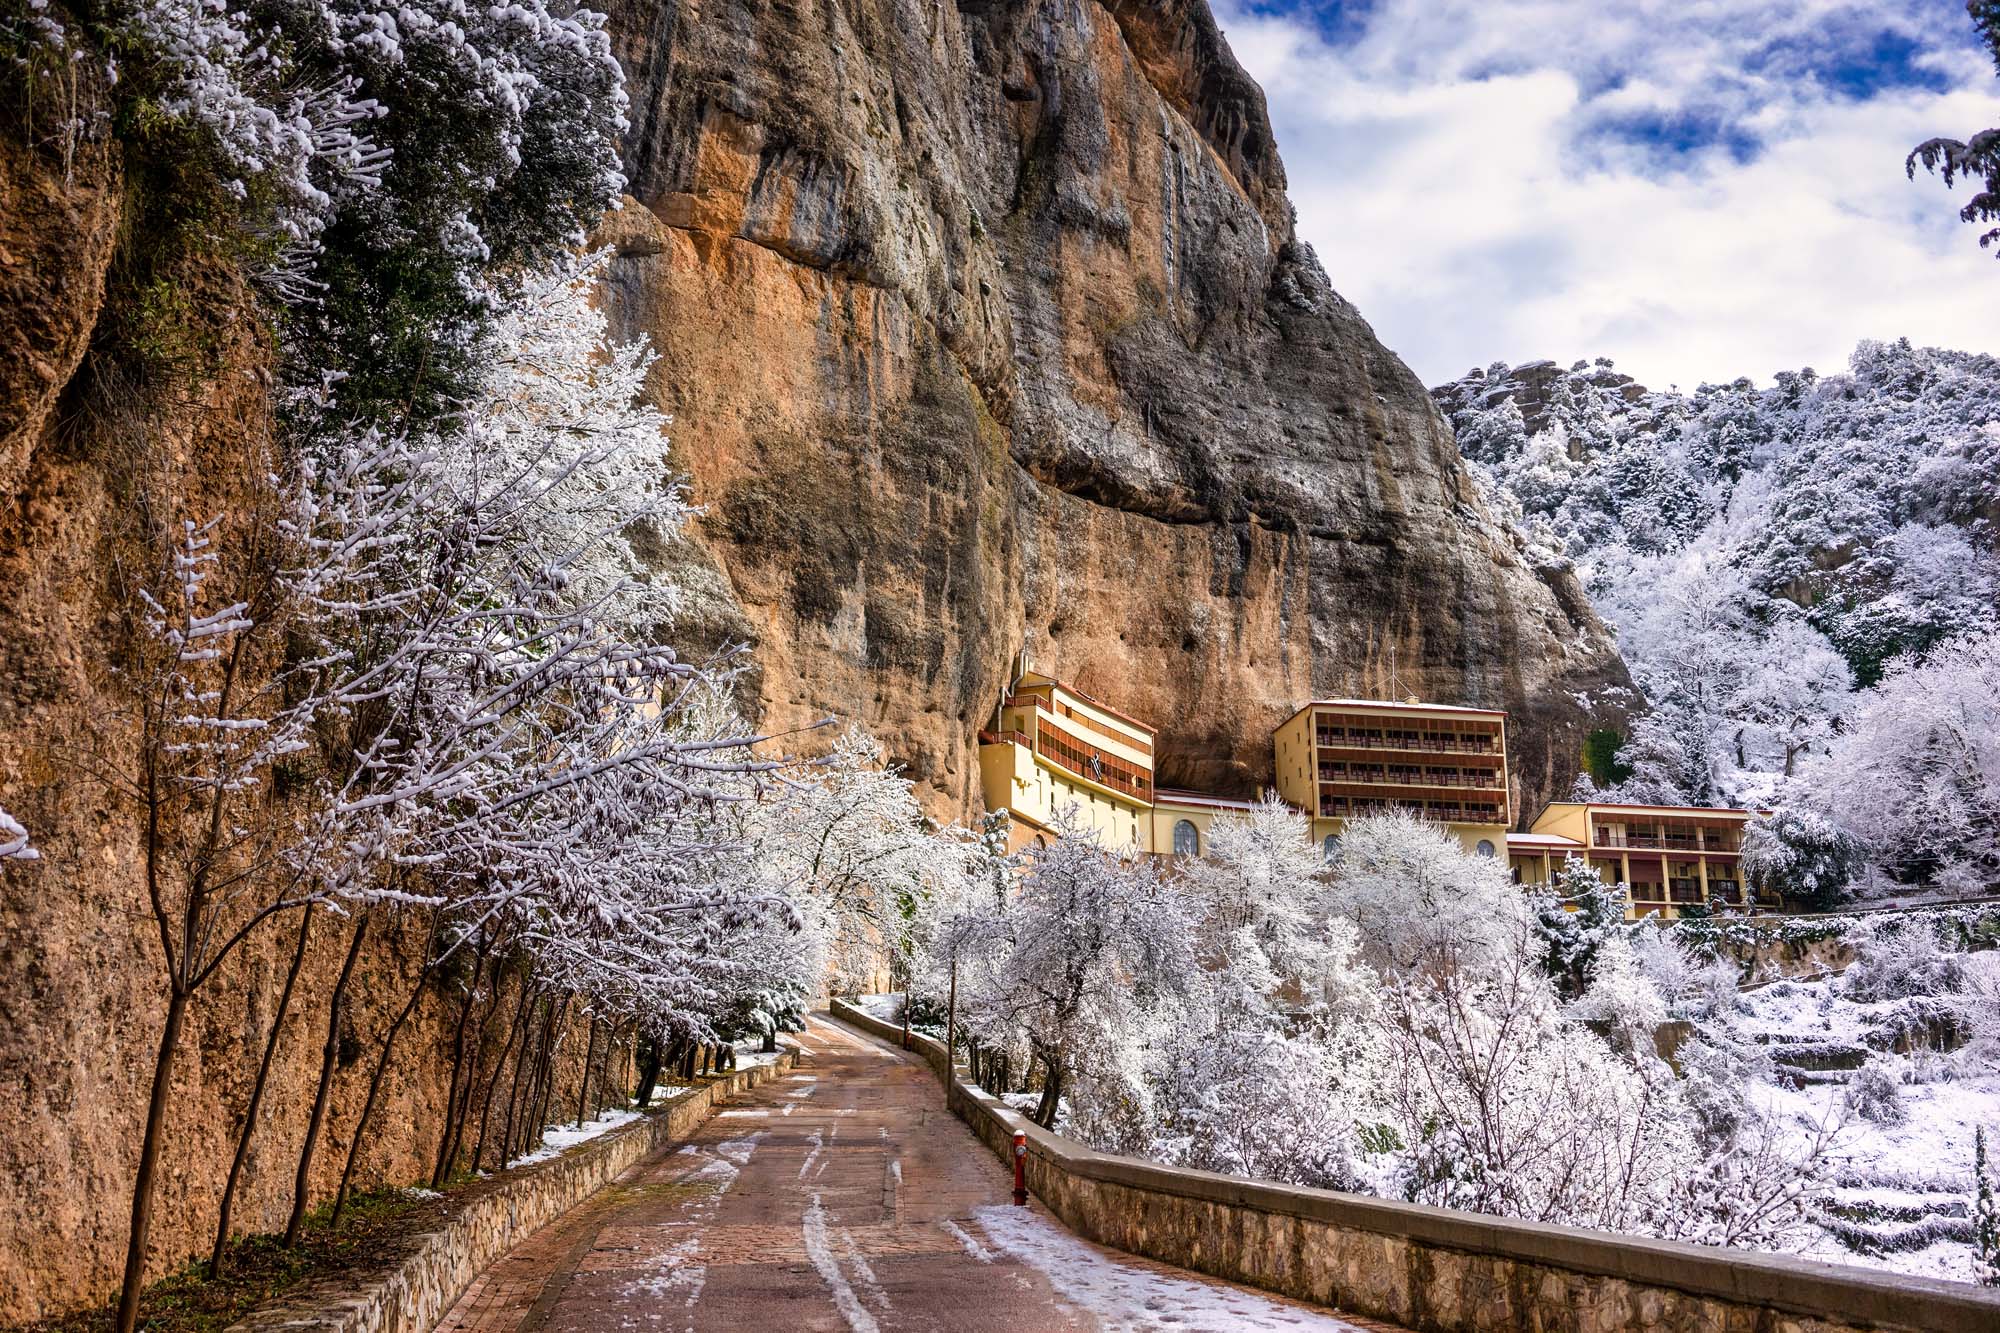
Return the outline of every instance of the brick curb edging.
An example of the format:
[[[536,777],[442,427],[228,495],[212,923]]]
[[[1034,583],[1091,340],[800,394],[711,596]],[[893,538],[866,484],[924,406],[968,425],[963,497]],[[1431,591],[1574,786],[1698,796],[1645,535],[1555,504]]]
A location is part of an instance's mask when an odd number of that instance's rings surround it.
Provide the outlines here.
[[[1559,1329],[1585,1333],[1651,1329],[1780,1330],[1784,1333],[1991,1333],[2000,1328],[2000,1290],[1811,1261],[1537,1223],[1170,1167],[1103,1153],[1043,1129],[962,1077],[938,1040],[912,1033],[912,1045],[947,1085],[947,1106],[1005,1160],[1016,1131],[1027,1133],[1029,1185],[1052,1211],[1081,1235],[1134,1254],[1316,1303],[1439,1333],[1493,1333],[1517,1329]],[[831,1013],[852,1027],[894,1042],[902,1029],[837,999]]]
[[[568,1211],[635,1166],[688,1136],[712,1115],[718,1104],[793,1067],[797,1053],[787,1046],[774,1063],[743,1067],[662,1102],[647,1116],[542,1163],[498,1175],[469,1189],[440,1228],[416,1237],[401,1260],[371,1277],[306,1284],[277,1304],[258,1309],[229,1327],[226,1333],[428,1333],[481,1273],[534,1231]]]

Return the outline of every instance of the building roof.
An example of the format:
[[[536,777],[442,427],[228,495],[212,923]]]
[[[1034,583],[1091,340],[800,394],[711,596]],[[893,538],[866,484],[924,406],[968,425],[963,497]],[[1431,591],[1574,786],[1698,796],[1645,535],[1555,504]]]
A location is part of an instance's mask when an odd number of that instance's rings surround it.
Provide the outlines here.
[[[1215,807],[1237,810],[1250,810],[1255,808],[1255,802],[1222,798],[1188,790],[1156,787],[1154,789],[1154,805],[1189,805]]]
[[[1281,723],[1281,727],[1313,708],[1330,708],[1449,713],[1504,719],[1508,716],[1505,710],[1420,702],[1413,703],[1394,701],[1329,698],[1311,700],[1299,707]]]
[[[1017,677],[1010,690],[1017,691],[1025,686],[1031,688],[1046,686],[1058,689],[1079,699],[1093,707],[1145,732],[1149,736],[1157,735],[1157,728],[1122,711],[1065,682],[1041,672],[1029,670]]]
[[[1581,848],[1583,844],[1573,839],[1556,834],[1509,832],[1505,837],[1510,848],[1516,846],[1539,849],[1572,848]]]
[[[1768,815],[1769,811],[1730,807],[1687,807],[1663,805],[1574,801],[1568,802],[1550,802],[1543,810],[1543,816],[1551,809],[1561,806],[1591,810],[1680,815],[1738,815],[1748,817]]]

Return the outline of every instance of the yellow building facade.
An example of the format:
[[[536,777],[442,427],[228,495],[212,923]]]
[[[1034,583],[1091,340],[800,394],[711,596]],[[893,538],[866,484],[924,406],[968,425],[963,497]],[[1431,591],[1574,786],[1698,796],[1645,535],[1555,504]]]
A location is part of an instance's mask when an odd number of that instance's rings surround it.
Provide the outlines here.
[[[1630,886],[1630,915],[1675,917],[1691,906],[1743,905],[1747,897],[1739,866],[1749,810],[1558,802],[1547,805],[1528,832],[1513,833],[1505,712],[1449,705],[1338,699],[1308,702],[1273,732],[1276,791],[1289,805],[1310,815],[1312,837],[1330,857],[1348,818],[1398,808],[1445,826],[1474,855],[1505,856],[1516,883],[1547,883],[1571,856],[1585,860],[1605,882]],[[1052,838],[1065,812],[1107,850],[1162,856],[1206,855],[1216,821],[1249,813],[1253,804],[1154,784],[1155,728],[1022,663],[1022,669],[978,741],[985,807],[1012,815],[1011,847],[1016,850]]]
[[[1074,806],[1074,818],[1108,850],[1151,851],[1154,828],[1153,746],[1154,729],[1046,675],[1024,669],[996,713],[995,726],[979,734],[979,761],[986,808],[1008,810],[1013,818],[1012,842],[1016,848],[1051,836],[1064,811]]]
[[[1583,858],[1606,883],[1625,883],[1631,890],[1630,916],[1678,917],[1686,907],[1741,906],[1747,901],[1740,864],[1745,830],[1756,814],[1751,810],[1566,802],[1555,802],[1542,812],[1528,833],[1511,835],[1507,841],[1510,866],[1517,883],[1546,883],[1569,857]]]
[[[1504,846],[1511,813],[1504,711],[1454,706],[1355,700],[1317,700],[1302,707],[1273,733],[1277,790],[1286,801],[1312,815],[1313,837],[1331,852],[1347,818],[1394,808],[1443,824],[1472,852],[1497,857]]]

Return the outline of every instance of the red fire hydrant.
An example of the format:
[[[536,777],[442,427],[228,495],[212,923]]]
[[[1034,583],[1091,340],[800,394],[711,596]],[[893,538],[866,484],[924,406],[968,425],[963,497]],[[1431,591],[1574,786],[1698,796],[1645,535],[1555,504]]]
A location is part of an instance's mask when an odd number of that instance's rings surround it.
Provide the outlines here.
[[[1025,1131],[1016,1131],[1013,1136],[1014,1181],[1013,1202],[1018,1206],[1025,1206],[1028,1200],[1028,1193],[1025,1181],[1025,1161],[1027,1153],[1027,1145]]]

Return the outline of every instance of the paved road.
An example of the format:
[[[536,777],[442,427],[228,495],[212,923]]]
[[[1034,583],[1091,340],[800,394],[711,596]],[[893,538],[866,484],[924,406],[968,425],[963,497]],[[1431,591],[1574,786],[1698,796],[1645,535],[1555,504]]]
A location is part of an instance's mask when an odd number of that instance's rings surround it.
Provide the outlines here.
[[[792,1075],[768,1082],[717,1114],[686,1147],[642,1164],[574,1211],[534,1234],[478,1278],[439,1326],[439,1333],[682,1333],[898,1332],[902,1330],[1294,1330],[1324,1333],[1388,1327],[1367,1321],[1344,1322],[1316,1309],[1096,1247],[1077,1238],[1039,1207],[1013,1208],[1005,1166],[946,1110],[931,1070],[909,1055],[820,1017],[799,1041],[805,1057]]]

